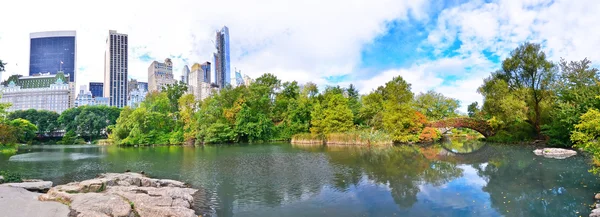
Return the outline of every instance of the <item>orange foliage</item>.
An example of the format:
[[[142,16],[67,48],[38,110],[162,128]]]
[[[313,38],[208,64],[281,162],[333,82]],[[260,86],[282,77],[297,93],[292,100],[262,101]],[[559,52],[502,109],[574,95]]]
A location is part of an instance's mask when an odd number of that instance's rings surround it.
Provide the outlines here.
[[[419,136],[420,143],[421,142],[433,142],[441,138],[441,134],[437,129],[429,127],[425,127],[421,132],[421,133]]]

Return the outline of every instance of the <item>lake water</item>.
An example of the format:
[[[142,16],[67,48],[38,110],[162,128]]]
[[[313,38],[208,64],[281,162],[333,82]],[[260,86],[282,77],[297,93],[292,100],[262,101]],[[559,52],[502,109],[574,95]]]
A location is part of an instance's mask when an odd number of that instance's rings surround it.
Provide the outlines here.
[[[150,177],[176,179],[189,183],[193,186],[206,189],[206,194],[198,214],[213,216],[490,216],[588,216],[594,193],[600,191],[600,179],[589,172],[588,158],[580,155],[563,160],[549,159],[533,155],[531,147],[489,145],[479,142],[449,142],[428,146],[373,148],[306,146],[278,144],[190,147],[149,147],[133,148],[86,146],[23,146],[15,156],[0,155],[0,169],[18,172],[28,178],[38,178],[52,181],[57,184],[92,178],[100,172],[145,171]]]

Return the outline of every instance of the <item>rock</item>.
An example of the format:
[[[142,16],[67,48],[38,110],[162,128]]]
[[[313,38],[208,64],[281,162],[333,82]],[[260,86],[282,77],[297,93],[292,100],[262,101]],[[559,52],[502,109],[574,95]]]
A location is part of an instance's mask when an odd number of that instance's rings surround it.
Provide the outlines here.
[[[30,192],[22,188],[0,186],[0,209],[2,213],[1,215],[5,217],[37,216],[40,217],[64,217],[69,215],[69,207],[57,202],[43,202],[38,200],[39,193]]]
[[[15,187],[23,188],[30,191],[45,192],[46,192],[51,188],[53,183],[50,181],[40,181],[36,182],[31,182],[13,183],[9,183],[1,184],[0,186]]]
[[[79,182],[74,182],[53,187],[47,193],[40,196],[39,199],[45,201],[63,201],[70,202],[73,216],[153,216],[184,216],[197,216],[192,208],[194,204],[194,194],[199,190],[186,187],[184,183],[179,181],[166,179],[155,179],[146,177],[141,174],[127,172],[129,173],[111,173],[101,174],[96,178]]]
[[[593,217],[600,217],[600,209],[593,209],[590,215],[588,216]]]
[[[124,217],[135,216],[135,215],[130,204],[118,195],[105,194],[99,193],[85,193],[83,194],[79,194],[73,197],[70,207],[74,216],[82,217],[87,216],[107,216]]]
[[[595,194],[594,198],[597,200],[600,200],[600,193],[596,193],[598,194]]]
[[[4,177],[2,176],[0,176],[0,183],[1,185],[4,181]]]
[[[537,149],[533,151],[535,155],[542,156],[547,157],[545,158],[564,159],[573,156],[577,154],[577,152],[573,150],[558,148],[545,148],[543,149]]]

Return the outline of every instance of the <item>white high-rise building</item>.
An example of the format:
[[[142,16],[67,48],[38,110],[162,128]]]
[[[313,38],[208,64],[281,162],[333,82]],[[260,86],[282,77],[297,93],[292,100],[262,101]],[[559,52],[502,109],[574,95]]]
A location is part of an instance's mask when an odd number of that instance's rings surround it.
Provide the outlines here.
[[[157,91],[159,92],[169,84],[173,84],[177,83],[174,77],[172,68],[173,66],[171,59],[167,58],[164,63],[160,63],[156,61],[152,62],[148,68],[148,88],[149,92]]]
[[[119,33],[114,30],[110,30],[109,35],[106,41],[104,82],[104,97],[110,98],[109,99],[110,106],[123,107],[127,105],[128,63],[128,35]]]
[[[188,92],[195,96],[196,100],[203,100],[212,94],[213,90],[217,90],[218,88],[210,83],[211,79],[210,72],[211,64],[210,62],[206,62],[202,64],[195,63],[193,66],[188,78]]]

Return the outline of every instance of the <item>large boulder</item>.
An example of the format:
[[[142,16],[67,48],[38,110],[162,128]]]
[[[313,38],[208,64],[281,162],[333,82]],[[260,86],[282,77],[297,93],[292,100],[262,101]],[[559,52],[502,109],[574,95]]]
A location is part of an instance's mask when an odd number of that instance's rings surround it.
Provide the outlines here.
[[[4,177],[2,176],[0,176],[0,183],[1,185],[4,181]]]
[[[33,182],[29,182],[13,183],[9,183],[1,184],[0,186],[11,187],[16,187],[25,189],[31,191],[42,192],[46,192],[52,187],[53,183],[50,181],[35,181]]]
[[[545,148],[541,149],[537,149],[533,151],[535,155],[546,157],[546,158],[563,159],[573,156],[577,154],[577,152],[573,150],[558,148]]]
[[[42,202],[37,199],[40,194],[38,193],[28,191],[22,188],[9,187],[5,186],[0,186],[0,209],[1,213],[0,216],[9,217],[35,216],[40,217],[64,217],[69,215],[69,207],[57,202]]]
[[[109,173],[100,175],[96,178],[79,182],[74,182],[54,187],[49,190],[48,193],[40,196],[40,200],[60,201],[70,203],[73,216],[157,216],[180,216],[184,217],[189,216],[197,216],[192,208],[194,204],[194,199],[192,195],[198,191],[197,189],[188,188],[184,183],[178,181],[165,179],[155,179],[149,178],[137,173]]]

